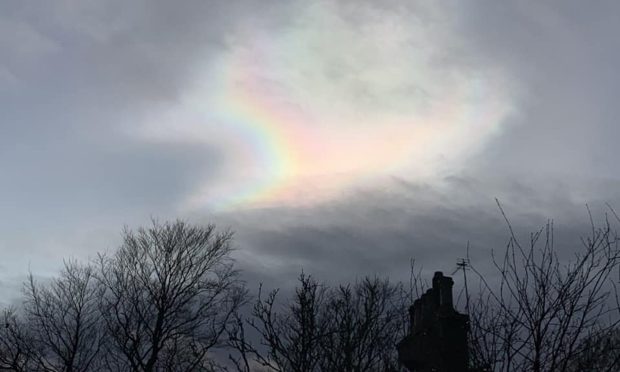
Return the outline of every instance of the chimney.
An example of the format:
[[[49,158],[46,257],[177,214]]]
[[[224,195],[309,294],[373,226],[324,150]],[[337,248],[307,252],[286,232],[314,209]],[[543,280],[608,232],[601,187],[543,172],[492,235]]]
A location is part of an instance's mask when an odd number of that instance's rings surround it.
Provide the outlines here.
[[[411,323],[411,327],[412,333],[420,329],[422,325],[422,303],[420,299],[416,299],[410,309]]]
[[[452,288],[454,283],[452,278],[443,276],[443,272],[437,271],[434,275],[432,281],[432,288],[428,290],[410,307],[409,312],[411,319],[410,333],[398,343],[399,360],[409,371],[422,372],[460,372],[467,371],[468,355],[467,335],[468,331],[468,316],[457,312],[453,306]]]
[[[453,280],[448,277],[443,277],[440,283],[440,306],[446,308],[453,309],[453,298],[452,294]]]

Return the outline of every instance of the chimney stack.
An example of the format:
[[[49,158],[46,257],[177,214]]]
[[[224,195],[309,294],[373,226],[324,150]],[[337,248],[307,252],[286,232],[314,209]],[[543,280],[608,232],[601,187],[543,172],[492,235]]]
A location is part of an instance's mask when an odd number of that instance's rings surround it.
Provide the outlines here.
[[[419,299],[415,300],[409,311],[411,325],[410,332],[398,345],[399,361],[411,371],[422,372],[460,372],[467,371],[468,357],[467,336],[469,319],[467,315],[461,314],[454,310],[453,303],[452,288],[454,283],[452,278],[443,276],[443,272],[437,271],[434,275],[432,281],[432,288],[426,291]]]

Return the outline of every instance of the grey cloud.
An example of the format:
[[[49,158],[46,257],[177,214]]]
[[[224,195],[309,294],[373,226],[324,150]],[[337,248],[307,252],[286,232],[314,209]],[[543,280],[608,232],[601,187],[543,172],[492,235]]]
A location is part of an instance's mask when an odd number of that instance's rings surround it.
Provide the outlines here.
[[[52,275],[60,266],[64,258],[85,259],[114,248],[118,241],[119,231],[125,223],[130,226],[143,225],[151,216],[170,220],[178,216],[178,202],[209,178],[216,175],[218,170],[217,153],[201,146],[171,146],[124,143],[119,140],[101,143],[82,142],[83,138],[74,142],[63,139],[55,143],[48,142],[17,145],[11,149],[3,149],[11,157],[1,156],[0,207],[2,214],[0,226],[0,248],[6,268],[0,278],[0,294],[15,295],[12,284],[20,281],[29,269],[40,275]],[[8,282],[3,280],[12,277]]]
[[[0,177],[0,251],[7,269],[3,271],[3,287],[9,286],[6,278],[21,277],[29,268],[46,276],[59,267],[64,257],[86,258],[98,251],[114,248],[122,224],[141,225],[151,217],[177,218],[179,203],[210,179],[216,177],[222,166],[222,154],[214,148],[204,145],[150,143],[128,138],[124,132],[128,126],[137,125],[144,114],[174,103],[198,70],[208,65],[213,53],[223,48],[227,33],[246,18],[270,11],[271,5],[263,2],[193,1],[179,2],[157,1],[80,1],[64,0],[33,5],[20,1],[4,1],[0,6]]]
[[[57,142],[36,143],[15,145],[10,151],[13,158],[4,158],[1,162],[5,178],[0,199],[5,207],[13,206],[16,212],[26,204],[40,208],[40,213],[55,214],[64,209],[68,214],[93,212],[103,208],[138,209],[166,207],[172,209],[179,196],[191,191],[192,186],[211,178],[217,170],[217,154],[202,146],[186,146],[180,147],[123,143],[118,140],[105,144],[93,144],[83,139],[73,142],[62,139]],[[30,216],[25,219],[31,219],[36,216]]]
[[[399,185],[392,185],[389,192],[382,190],[366,190],[334,203],[307,209],[294,209],[288,208],[250,211],[220,216],[217,220],[222,225],[230,226],[237,231],[237,259],[250,283],[264,282],[267,286],[288,288],[296,276],[302,271],[332,282],[349,281],[364,275],[388,276],[397,280],[406,280],[409,273],[409,262],[413,257],[428,273],[435,270],[452,271],[458,258],[465,256],[468,242],[473,263],[483,270],[490,270],[490,251],[500,252],[508,242],[509,230],[493,197],[498,197],[520,239],[527,244],[531,233],[543,227],[550,219],[554,221],[556,242],[560,253],[568,256],[580,247],[579,237],[588,234],[590,228],[587,210],[583,200],[578,198],[559,181],[543,190],[527,181],[508,181],[496,178],[479,179],[468,177],[452,177],[443,181],[443,185],[439,190],[435,185],[413,184],[401,181]],[[620,206],[620,192],[588,197],[596,221],[601,224],[606,210],[605,202]],[[606,189],[613,187],[613,183],[600,186]]]
[[[106,109],[130,108],[134,110],[145,104],[173,102],[197,71],[209,64],[214,52],[224,48],[227,35],[239,25],[253,18],[268,17],[272,6],[267,2],[260,4],[256,2],[198,1],[171,2],[165,1],[76,1],[67,0],[31,7],[19,1],[3,5],[2,19],[7,29],[6,35],[16,34],[4,49],[7,56],[2,62],[3,67],[17,77],[26,88],[40,90],[40,99],[62,95],[81,106],[107,105]],[[16,54],[12,49],[52,49],[48,45],[56,46],[43,56],[34,54],[28,61],[32,66],[24,68],[24,58],[13,60]]]
[[[211,221],[237,230],[237,256],[248,280],[283,286],[303,269],[329,280],[348,280],[355,276],[374,273],[401,278],[408,274],[409,258],[414,257],[428,270],[449,270],[470,241],[473,259],[487,259],[490,249],[504,246],[508,233],[493,199],[498,196],[518,230],[525,235],[555,217],[560,241],[568,252],[580,234],[587,233],[586,201],[600,218],[606,202],[620,206],[620,182],[616,174],[619,82],[618,7],[617,2],[501,2],[484,0],[452,4],[450,10],[458,13],[459,24],[446,28],[464,38],[432,62],[498,70],[509,75],[516,91],[515,112],[503,130],[467,164],[466,169],[436,184],[416,184],[405,177],[373,190],[359,190],[335,202],[308,208],[276,208],[215,215],[206,210],[187,217],[195,221]],[[17,0],[0,4],[0,203],[2,210],[0,241],[3,263],[0,290],[20,281],[15,276],[26,271],[30,262],[33,270],[51,270],[65,255],[86,257],[96,251],[114,247],[122,224],[141,225],[151,216],[175,217],[175,205],[209,177],[216,177],[222,165],[222,154],[209,147],[138,143],[118,133],[119,126],[139,121],[141,114],[174,103],[203,67],[213,62],[211,58],[235,41],[228,38],[237,27],[260,27],[275,33],[293,26],[305,2],[247,1],[66,1],[32,5]],[[440,22],[422,6],[410,1],[366,2],[379,11],[408,12],[414,21]],[[358,1],[341,1],[339,14],[351,24],[360,23],[360,15],[353,10]],[[328,73],[342,77],[349,73],[341,66],[328,66]]]
[[[514,76],[520,92],[517,111],[509,121],[507,128],[476,161],[485,166],[485,172],[524,172],[560,174],[567,176],[597,177],[615,172],[616,138],[618,134],[618,105],[611,103],[619,95],[620,77],[615,68],[620,61],[619,42],[613,30],[617,30],[618,6],[616,2],[606,1],[589,4],[574,1],[532,2],[504,2],[480,1],[476,7],[463,7],[463,30],[478,57]]]

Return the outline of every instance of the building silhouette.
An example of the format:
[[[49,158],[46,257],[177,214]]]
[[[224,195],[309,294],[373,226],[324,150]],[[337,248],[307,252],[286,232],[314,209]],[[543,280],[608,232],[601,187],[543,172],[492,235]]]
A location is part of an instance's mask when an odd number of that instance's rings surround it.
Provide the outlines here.
[[[410,322],[409,334],[398,344],[399,361],[412,372],[464,372],[468,370],[468,353],[467,338],[469,319],[468,315],[460,314],[454,309],[452,291],[453,282],[452,278],[444,276],[442,272],[435,272],[432,282],[432,288],[428,290],[409,308]]]

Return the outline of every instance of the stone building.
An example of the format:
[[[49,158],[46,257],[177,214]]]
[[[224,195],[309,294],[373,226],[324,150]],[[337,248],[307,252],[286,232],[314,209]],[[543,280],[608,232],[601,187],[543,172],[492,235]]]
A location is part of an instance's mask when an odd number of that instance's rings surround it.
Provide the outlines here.
[[[432,282],[432,288],[426,291],[409,309],[410,321],[410,328],[409,333],[398,345],[399,361],[412,372],[464,372],[468,370],[468,357],[467,336],[469,319],[467,315],[461,314],[454,309],[452,291],[453,282],[452,278],[444,276],[442,272],[435,272]]]

